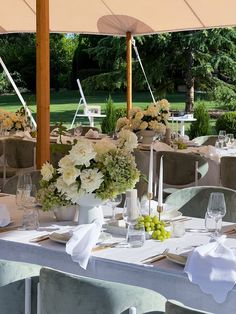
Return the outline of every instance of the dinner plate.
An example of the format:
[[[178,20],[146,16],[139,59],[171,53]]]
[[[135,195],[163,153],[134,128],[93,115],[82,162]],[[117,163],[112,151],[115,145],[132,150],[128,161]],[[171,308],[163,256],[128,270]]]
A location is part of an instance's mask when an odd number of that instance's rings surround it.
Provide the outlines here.
[[[73,235],[69,232],[61,233],[54,232],[50,234],[49,235],[49,239],[55,242],[63,244],[66,244],[71,237]]]
[[[178,264],[181,265],[185,266],[186,262],[188,257],[185,255],[180,255],[172,253],[166,253],[166,257],[168,260]]]
[[[93,137],[89,137],[85,136],[86,139],[95,140],[101,140],[103,138],[101,137],[96,137],[98,138]]]

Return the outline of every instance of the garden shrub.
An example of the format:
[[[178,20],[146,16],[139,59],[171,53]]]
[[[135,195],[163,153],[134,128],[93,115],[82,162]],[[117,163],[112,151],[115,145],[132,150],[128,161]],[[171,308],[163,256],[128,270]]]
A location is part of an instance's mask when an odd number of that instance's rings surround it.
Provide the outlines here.
[[[228,112],[224,114],[220,117],[217,119],[216,124],[216,130],[218,134],[220,130],[225,130],[227,134],[228,133],[233,133],[235,137],[236,135],[236,111],[232,112]]]
[[[127,115],[127,109],[125,108],[117,108],[115,109],[116,121],[120,118],[128,116]]]
[[[209,134],[210,128],[210,117],[208,112],[204,103],[199,103],[195,109],[194,112],[194,118],[198,119],[192,123],[190,127],[189,135],[190,139],[192,139],[196,137],[205,135]]]
[[[110,95],[109,98],[107,100],[106,108],[105,110],[106,118],[104,118],[101,125],[102,133],[106,133],[107,134],[115,131],[116,122],[116,118],[115,107],[112,99]]]

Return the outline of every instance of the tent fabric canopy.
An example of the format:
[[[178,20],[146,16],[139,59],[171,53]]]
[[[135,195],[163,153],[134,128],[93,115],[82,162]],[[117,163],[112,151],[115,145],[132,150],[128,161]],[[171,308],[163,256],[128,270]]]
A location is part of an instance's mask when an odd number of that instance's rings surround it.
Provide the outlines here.
[[[88,0],[84,1],[78,0],[49,0],[50,24],[50,32],[61,32],[111,35],[124,36],[128,30],[133,36],[167,32],[221,27],[236,26],[236,0],[148,0],[144,1],[140,0],[131,0],[127,1],[121,0]],[[0,34],[19,32],[36,32],[36,0],[8,0],[6,1],[1,1],[0,18]]]

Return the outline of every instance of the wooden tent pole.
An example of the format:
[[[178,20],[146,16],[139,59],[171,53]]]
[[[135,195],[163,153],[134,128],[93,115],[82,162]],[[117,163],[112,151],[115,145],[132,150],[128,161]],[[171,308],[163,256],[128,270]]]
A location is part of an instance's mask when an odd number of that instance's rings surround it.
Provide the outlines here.
[[[127,32],[126,35],[126,45],[127,49],[126,53],[127,69],[127,74],[126,72],[127,78],[127,117],[129,117],[129,114],[132,107],[132,39],[131,32]]]
[[[50,64],[49,31],[49,0],[36,0],[36,92],[37,114],[37,136],[36,155],[36,159],[37,169],[40,169],[42,165],[45,161],[50,161]]]

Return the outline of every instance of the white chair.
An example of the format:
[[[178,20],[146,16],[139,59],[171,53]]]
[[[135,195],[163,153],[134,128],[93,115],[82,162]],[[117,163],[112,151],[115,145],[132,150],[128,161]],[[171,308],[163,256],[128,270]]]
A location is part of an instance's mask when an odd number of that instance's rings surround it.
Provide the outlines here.
[[[94,120],[95,116],[97,118],[106,117],[106,115],[102,114],[101,113],[101,106],[97,105],[87,105],[87,102],[85,98],[81,84],[79,79],[77,79],[77,82],[79,89],[81,97],[74,116],[72,123],[70,128],[73,128],[75,121],[77,117],[88,117],[89,123],[91,127],[94,127]],[[81,108],[83,109],[83,113],[81,114],[78,113]]]

